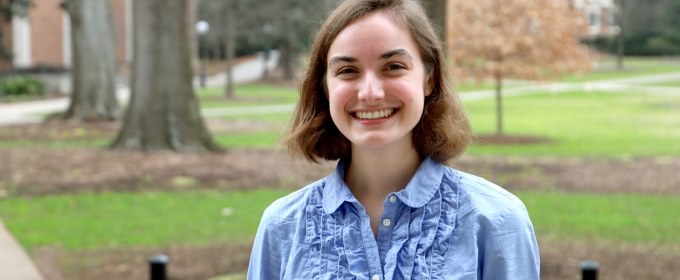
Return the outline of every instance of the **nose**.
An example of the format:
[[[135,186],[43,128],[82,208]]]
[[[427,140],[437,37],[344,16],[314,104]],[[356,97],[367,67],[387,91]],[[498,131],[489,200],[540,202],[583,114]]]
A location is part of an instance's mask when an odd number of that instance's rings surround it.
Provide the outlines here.
[[[358,97],[361,101],[369,103],[379,101],[383,99],[385,94],[383,89],[382,82],[375,74],[367,73],[363,78],[359,86]]]

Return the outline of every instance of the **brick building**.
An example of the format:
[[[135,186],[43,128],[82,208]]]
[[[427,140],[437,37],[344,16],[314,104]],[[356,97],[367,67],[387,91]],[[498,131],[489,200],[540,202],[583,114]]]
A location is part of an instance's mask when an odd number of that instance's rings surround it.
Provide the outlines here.
[[[617,12],[617,8],[613,2],[613,0],[574,0],[574,5],[576,8],[583,9],[589,25],[589,29],[588,36],[610,36],[618,34],[619,28],[615,21],[615,13]]]
[[[68,69],[71,64],[71,35],[69,14],[61,6],[62,0],[35,0],[26,17],[13,17],[10,23],[4,22],[0,23],[3,33],[3,43],[11,49],[14,55],[12,61],[0,64],[0,70],[19,69],[26,69],[44,67]],[[132,59],[131,50],[132,32],[131,10],[132,0],[109,0],[113,17],[116,49],[115,58],[117,65],[124,67]]]

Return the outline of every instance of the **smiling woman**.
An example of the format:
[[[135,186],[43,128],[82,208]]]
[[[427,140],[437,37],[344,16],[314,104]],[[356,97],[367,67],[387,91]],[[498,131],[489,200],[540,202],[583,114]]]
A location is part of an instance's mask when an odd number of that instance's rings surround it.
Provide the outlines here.
[[[302,156],[311,161],[340,160],[333,174],[273,203],[263,214],[252,252],[248,279],[539,279],[539,256],[532,225],[522,202],[507,191],[481,178],[451,169],[441,163],[460,155],[470,142],[469,125],[458,98],[451,88],[441,44],[418,0],[347,0],[330,15],[315,38],[308,68],[300,87],[300,97],[289,133],[284,141],[293,155]]]
[[[417,47],[407,30],[393,24],[385,13],[372,13],[357,20],[346,27],[332,43],[328,52],[331,57],[326,75],[331,118],[340,131],[352,144],[352,154],[365,153],[365,149],[374,150],[376,148],[394,145],[402,150],[382,149],[383,151],[396,154],[407,155],[412,150],[411,137],[412,131],[422,115],[425,96],[430,95],[431,81],[427,75]],[[419,157],[414,150],[412,156]]]

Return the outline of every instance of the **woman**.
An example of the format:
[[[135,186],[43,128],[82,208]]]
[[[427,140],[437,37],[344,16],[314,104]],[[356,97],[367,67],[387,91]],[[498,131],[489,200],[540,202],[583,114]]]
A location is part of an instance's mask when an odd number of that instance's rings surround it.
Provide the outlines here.
[[[469,124],[458,99],[451,89],[441,44],[417,0],[348,0],[339,6],[322,26],[314,42],[309,66],[300,87],[300,98],[289,134],[284,140],[292,154],[303,156],[309,160],[340,160],[333,174],[275,202],[265,211],[255,241],[247,279],[539,279],[539,256],[532,225],[522,202],[505,190],[480,178],[454,170],[441,164],[463,153],[469,142]]]

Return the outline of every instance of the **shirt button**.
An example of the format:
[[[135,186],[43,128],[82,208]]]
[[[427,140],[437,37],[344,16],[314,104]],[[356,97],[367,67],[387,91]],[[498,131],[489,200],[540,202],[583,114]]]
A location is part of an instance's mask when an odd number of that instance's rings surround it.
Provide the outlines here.
[[[390,195],[389,202],[392,203],[396,202],[396,196],[392,195],[391,197]]]
[[[372,276],[372,280],[380,280],[380,279],[379,275],[376,274]]]
[[[384,219],[382,222],[385,227],[389,227],[391,223],[392,222],[388,219]]]

